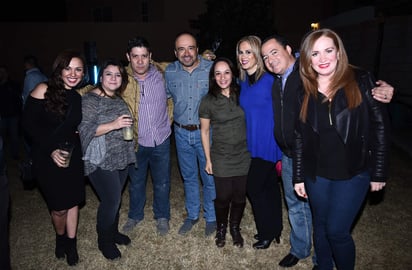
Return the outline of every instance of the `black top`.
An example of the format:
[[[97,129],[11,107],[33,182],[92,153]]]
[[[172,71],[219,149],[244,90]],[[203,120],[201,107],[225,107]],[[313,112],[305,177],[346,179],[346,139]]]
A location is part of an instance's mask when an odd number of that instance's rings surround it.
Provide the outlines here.
[[[34,173],[37,179],[40,190],[43,194],[50,210],[60,210],[72,208],[85,200],[85,185],[83,173],[83,166],[81,146],[77,128],[82,119],[81,108],[81,96],[74,90],[67,90],[68,111],[64,120],[59,119],[56,114],[45,110],[45,99],[37,99],[29,96],[26,103],[23,115],[23,127],[25,134],[31,143]],[[51,158],[51,153],[58,148],[58,144],[64,141],[68,141],[74,143],[74,148],[69,167],[65,168],[58,167]]]
[[[331,110],[332,103],[329,101],[324,102],[325,97],[323,94],[319,93],[316,105],[317,105],[319,142],[323,142],[319,144],[319,151],[317,165],[317,171],[319,176],[330,179],[348,179],[350,175],[347,170],[347,167],[345,159],[345,153],[343,141],[340,138],[332,121]]]

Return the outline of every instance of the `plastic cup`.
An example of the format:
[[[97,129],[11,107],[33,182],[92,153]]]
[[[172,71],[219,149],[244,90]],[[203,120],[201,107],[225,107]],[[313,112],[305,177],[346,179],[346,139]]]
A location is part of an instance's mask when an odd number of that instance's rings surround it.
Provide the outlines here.
[[[75,146],[71,143],[66,141],[66,142],[59,143],[60,154],[64,157],[65,157],[65,163],[63,167],[68,168],[70,164],[70,161],[74,147]]]
[[[123,127],[123,136],[124,140],[128,140],[127,141],[133,140],[133,126],[129,126],[127,127]]]

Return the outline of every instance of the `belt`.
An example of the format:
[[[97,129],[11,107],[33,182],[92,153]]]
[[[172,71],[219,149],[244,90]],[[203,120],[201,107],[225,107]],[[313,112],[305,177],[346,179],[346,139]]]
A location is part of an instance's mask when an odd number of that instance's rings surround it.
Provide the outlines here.
[[[200,129],[200,125],[193,125],[195,124],[189,125],[183,125],[175,121],[174,120],[174,124],[179,127],[185,129],[189,131],[193,131],[198,130]]]

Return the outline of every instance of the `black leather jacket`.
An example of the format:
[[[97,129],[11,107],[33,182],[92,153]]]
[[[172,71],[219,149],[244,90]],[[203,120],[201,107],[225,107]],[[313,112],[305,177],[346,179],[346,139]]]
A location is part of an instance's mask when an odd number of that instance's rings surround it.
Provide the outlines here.
[[[375,79],[367,71],[356,70],[356,77],[362,93],[362,101],[358,108],[351,110],[347,110],[347,104],[345,95],[343,90],[339,90],[332,102],[331,115],[336,129],[345,146],[345,157],[347,164],[347,170],[353,177],[361,172],[369,169],[371,177],[371,181],[378,182],[385,182],[388,177],[389,156],[390,142],[390,123],[386,105],[375,100],[372,96],[370,91],[374,86]],[[296,126],[294,141],[295,143],[295,148],[293,152],[293,183],[299,183],[304,182],[305,177],[315,180],[316,176],[317,160],[320,141],[317,129],[317,112],[315,108],[315,101],[313,97],[309,99],[307,119],[305,124],[299,120]],[[302,95],[298,100],[301,104]],[[330,154],[334,154],[332,148]]]
[[[292,151],[294,143],[294,133],[296,121],[295,120],[299,115],[298,98],[301,94],[303,90],[299,72],[299,59],[297,58],[292,71],[288,77],[285,86],[284,91],[282,91],[280,78],[276,77],[275,82],[272,88],[272,99],[275,122],[274,132],[277,143],[284,155],[292,158]]]

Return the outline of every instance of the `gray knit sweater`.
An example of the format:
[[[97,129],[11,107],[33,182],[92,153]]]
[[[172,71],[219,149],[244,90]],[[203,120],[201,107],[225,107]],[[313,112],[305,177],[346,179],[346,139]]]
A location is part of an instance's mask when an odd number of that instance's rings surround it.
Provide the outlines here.
[[[87,92],[82,98],[82,120],[79,126],[80,139],[82,144],[83,156],[86,152],[86,150],[91,141],[95,136],[96,129],[101,124],[107,123],[112,121],[123,114],[131,114],[126,104],[121,97],[112,98],[100,96],[92,92]],[[97,167],[102,169],[111,171],[125,169],[127,165],[137,162],[134,150],[134,141],[127,141],[123,140],[122,130],[118,129],[105,134],[106,153],[101,163],[97,165],[91,163],[87,160],[84,160],[85,168],[84,168],[86,176],[95,171]]]

